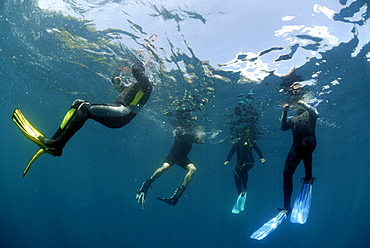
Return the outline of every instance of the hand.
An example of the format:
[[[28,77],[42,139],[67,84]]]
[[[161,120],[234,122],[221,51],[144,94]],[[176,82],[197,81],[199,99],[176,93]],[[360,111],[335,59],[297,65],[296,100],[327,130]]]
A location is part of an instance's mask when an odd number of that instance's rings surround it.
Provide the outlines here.
[[[283,106],[284,109],[289,108],[289,104],[287,103],[286,102]]]
[[[260,161],[263,165],[266,161],[264,158],[261,158]]]
[[[229,163],[229,161],[225,161],[224,164],[224,166],[227,166]]]
[[[304,102],[303,100],[298,100],[297,103],[301,105],[305,103]]]

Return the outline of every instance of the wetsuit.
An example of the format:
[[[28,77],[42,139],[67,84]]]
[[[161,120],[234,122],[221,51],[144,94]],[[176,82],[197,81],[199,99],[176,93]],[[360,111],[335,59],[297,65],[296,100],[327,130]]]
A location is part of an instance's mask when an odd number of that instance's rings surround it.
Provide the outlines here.
[[[194,133],[192,132],[187,131],[183,130],[176,130],[175,138],[174,143],[171,149],[164,162],[168,163],[172,166],[173,164],[177,164],[183,168],[185,169],[187,165],[192,163],[192,162],[187,156],[190,152],[192,148],[192,146],[195,141],[196,137]]]
[[[243,190],[247,191],[248,173],[253,167],[254,165],[254,159],[252,153],[253,148],[257,153],[261,160],[263,157],[262,152],[254,140],[248,139],[240,139],[238,142],[234,143],[227,157],[226,161],[230,161],[235,152],[237,153],[237,161],[235,169],[234,176],[235,184],[239,195]]]
[[[51,140],[45,139],[42,142],[49,147],[49,152],[55,156],[61,156],[63,147],[70,139],[84,124],[88,119],[92,119],[109,128],[121,128],[131,121],[141,109],[148,100],[152,91],[152,85],[144,73],[144,67],[139,63],[132,66],[132,72],[137,82],[125,88],[121,92],[112,104],[96,104],[81,100],[75,100],[60,127],[54,135]],[[112,81],[116,79],[113,77]]]
[[[291,197],[293,189],[293,175],[301,160],[303,160],[305,171],[305,180],[309,182],[312,178],[312,154],[316,147],[316,140],[315,129],[318,113],[315,109],[308,105],[306,105],[304,112],[296,116],[289,120],[287,120],[287,114],[289,107],[285,107],[283,113],[281,123],[281,129],[285,131],[291,128],[293,136],[293,142],[285,162],[283,177],[284,209],[290,210]]]

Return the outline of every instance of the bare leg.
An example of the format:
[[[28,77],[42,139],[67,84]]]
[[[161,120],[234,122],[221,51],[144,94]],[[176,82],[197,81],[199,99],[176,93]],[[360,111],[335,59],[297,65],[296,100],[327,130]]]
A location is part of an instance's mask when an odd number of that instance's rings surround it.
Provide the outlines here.
[[[188,171],[184,178],[183,186],[184,185],[186,188],[188,185],[191,181],[196,171],[196,166],[195,168],[194,164],[191,163],[187,165],[185,169]]]
[[[164,162],[162,166],[155,171],[151,177],[151,178],[153,181],[160,177],[161,176],[170,168],[171,168],[172,165],[168,164],[170,163]]]
[[[157,197],[157,199],[158,199],[165,202],[169,205],[171,206],[175,206],[188,185],[192,179],[196,171],[196,167],[191,163],[184,168],[188,171],[184,178],[184,181],[182,185],[176,189],[172,197],[168,199],[164,198],[161,198]],[[160,176],[160,175],[164,173],[164,171],[160,168],[153,174],[152,178],[156,178]],[[170,167],[161,166],[165,168],[162,168],[166,170]],[[158,170],[158,173],[155,173],[157,172]]]

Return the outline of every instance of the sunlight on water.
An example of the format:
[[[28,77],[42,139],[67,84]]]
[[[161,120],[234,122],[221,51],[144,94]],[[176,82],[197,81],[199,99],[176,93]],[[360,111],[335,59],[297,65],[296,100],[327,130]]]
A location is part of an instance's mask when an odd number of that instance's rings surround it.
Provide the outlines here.
[[[369,168],[367,164],[368,145],[370,55],[369,2],[360,0],[306,1],[236,1],[204,0],[197,1],[141,0],[11,0],[0,3],[0,57],[1,97],[3,150],[0,185],[3,193],[0,220],[4,228],[0,241],[0,247],[245,247],[254,247],[257,243],[248,236],[254,232],[259,247],[351,247],[356,240],[356,247],[369,247],[370,242],[367,231],[368,208]],[[35,163],[32,174],[23,180],[22,170],[37,147],[20,134],[10,118],[15,108],[20,108],[46,136],[52,136],[74,99],[82,99],[96,103],[112,103],[120,90],[136,82],[129,68],[138,60],[142,61],[154,89],[149,101],[130,124],[121,129],[106,128],[93,121],[88,121],[67,146],[61,159],[45,155]],[[307,221],[303,226],[284,221],[287,215],[274,213],[283,203],[282,187],[284,162],[291,143],[291,133],[279,130],[283,104],[289,102],[292,106],[287,115],[293,118],[298,110],[296,103],[300,98],[321,112],[316,124],[318,144],[313,156],[313,172],[318,179],[309,213],[298,213],[295,217],[299,223]],[[181,121],[190,126],[201,126],[205,136],[205,145],[195,145],[189,156],[197,167],[197,173],[177,207],[165,206],[154,197],[171,193],[182,181],[186,171],[176,165],[150,188],[145,211],[135,201],[135,194],[145,179],[163,162],[173,141],[173,130]],[[267,162],[261,165],[257,157],[248,181],[248,198],[243,212],[232,214],[231,210],[237,196],[234,183],[235,159],[225,166],[227,152],[240,135],[248,135],[257,140]],[[305,172],[301,163],[295,173],[293,199],[299,194],[299,180]],[[110,80],[118,70],[121,74],[119,83]]]

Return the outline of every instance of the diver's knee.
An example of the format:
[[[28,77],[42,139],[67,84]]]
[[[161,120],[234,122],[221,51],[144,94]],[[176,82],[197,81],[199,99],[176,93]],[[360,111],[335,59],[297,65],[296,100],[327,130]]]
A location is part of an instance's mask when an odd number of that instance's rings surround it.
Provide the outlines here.
[[[72,104],[71,108],[75,108],[75,109],[79,108],[80,105],[86,102],[85,100],[80,99],[76,99]]]
[[[162,168],[161,166],[162,171],[168,171],[166,170],[170,169],[171,166],[172,165],[166,162],[162,165]]]
[[[193,174],[195,174],[195,173],[197,169],[193,164],[190,164],[186,167],[188,167],[188,171]]]

